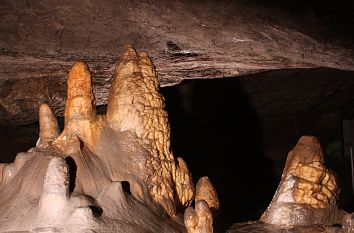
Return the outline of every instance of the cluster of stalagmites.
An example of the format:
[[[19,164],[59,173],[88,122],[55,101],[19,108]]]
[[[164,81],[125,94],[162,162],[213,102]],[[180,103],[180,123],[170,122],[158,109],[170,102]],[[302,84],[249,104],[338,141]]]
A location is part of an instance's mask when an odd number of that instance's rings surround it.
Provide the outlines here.
[[[65,109],[65,126],[60,134],[56,119],[48,105],[42,104],[39,111],[40,125],[39,139],[35,148],[30,149],[27,153],[19,153],[13,164],[1,164],[0,209],[0,231],[70,232],[212,232],[212,215],[209,207],[218,208],[218,202],[215,191],[209,180],[205,177],[198,183],[196,191],[186,164],[182,158],[175,158],[170,149],[170,131],[167,113],[164,109],[164,101],[160,93],[155,69],[147,53],[143,52],[138,55],[131,45],[127,45],[116,68],[110,92],[106,115],[97,115],[90,72],[86,64],[79,62],[74,64],[70,71],[67,83],[68,93]],[[189,207],[195,198],[195,208]],[[179,213],[185,210],[184,218]]]
[[[25,153],[19,153],[12,164],[0,164],[0,231],[58,232],[172,232],[213,233],[213,215],[218,213],[219,203],[215,189],[207,177],[202,177],[195,188],[186,164],[182,158],[175,158],[170,149],[170,131],[167,113],[164,109],[164,101],[158,90],[159,86],[154,67],[146,51],[138,55],[131,45],[127,45],[116,68],[110,92],[106,115],[97,115],[90,72],[86,64],[80,62],[73,65],[68,76],[68,96],[65,108],[65,126],[60,134],[56,119],[47,104],[41,104],[39,113],[40,125],[39,139],[36,146]],[[298,225],[341,223],[345,213],[336,207],[338,191],[334,175],[324,167],[322,150],[314,137],[303,137],[289,155],[280,184],[271,204],[260,220],[267,223],[286,227]],[[351,217],[347,214],[344,222],[351,228]],[[190,207],[194,199],[195,207]]]

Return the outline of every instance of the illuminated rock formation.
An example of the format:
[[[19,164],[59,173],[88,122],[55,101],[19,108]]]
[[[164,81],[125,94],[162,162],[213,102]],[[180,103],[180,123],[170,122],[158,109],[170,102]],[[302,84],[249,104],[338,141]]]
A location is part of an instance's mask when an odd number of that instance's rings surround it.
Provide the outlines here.
[[[198,181],[198,182],[196,186],[196,191],[195,200],[198,201],[205,200],[209,206],[210,209],[213,214],[213,215],[217,215],[219,213],[220,207],[219,199],[216,190],[211,182],[208,177],[201,177]]]
[[[213,232],[212,223],[213,220],[211,211],[210,210],[206,201],[202,200],[198,201],[196,201],[195,208],[191,207],[188,207],[185,212],[184,217],[184,222],[186,227],[188,231],[188,233],[198,233]]]
[[[97,116],[90,72],[86,64],[79,62],[74,64],[70,71],[68,82],[67,99],[65,109],[65,124],[63,132],[59,135],[57,122],[48,105],[44,104],[40,106],[40,131],[37,146],[24,153],[19,153],[13,164],[0,164],[0,231],[70,232],[172,232],[207,233],[212,232],[212,216],[207,203],[213,208],[218,208],[218,199],[210,181],[202,182],[197,188],[197,192],[205,195],[198,195],[195,210],[190,206],[185,213],[185,226],[178,223],[178,211],[183,210],[191,204],[195,195],[195,189],[186,164],[182,158],[175,158],[170,149],[170,131],[167,113],[164,109],[164,98],[159,94],[157,76],[148,54],[144,52],[138,55],[131,45],[127,45],[117,66],[109,95],[107,115]],[[210,191],[212,198],[207,198]]]
[[[277,225],[288,227],[293,226],[301,226],[315,224],[321,224],[328,225],[341,223],[344,216],[345,212],[337,208],[336,204],[339,191],[336,179],[333,173],[324,166],[324,156],[320,145],[315,137],[303,136],[299,141],[292,151],[289,152],[287,160],[280,183],[271,203],[267,210],[262,215],[261,220],[267,223]]]

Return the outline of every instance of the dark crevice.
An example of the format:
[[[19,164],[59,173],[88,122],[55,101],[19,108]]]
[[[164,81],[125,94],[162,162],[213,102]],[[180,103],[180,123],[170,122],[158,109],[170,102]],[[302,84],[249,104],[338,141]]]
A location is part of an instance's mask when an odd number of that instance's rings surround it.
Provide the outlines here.
[[[130,183],[127,181],[121,181],[121,185],[124,192],[131,195],[132,194],[130,188]]]
[[[91,210],[94,216],[97,217],[101,216],[103,212],[103,209],[102,208],[98,206],[92,205],[93,206],[89,206],[89,207]]]
[[[71,157],[69,156],[65,158],[65,160],[69,168],[69,191],[71,194],[74,190],[76,186],[76,178],[77,166],[74,159]]]

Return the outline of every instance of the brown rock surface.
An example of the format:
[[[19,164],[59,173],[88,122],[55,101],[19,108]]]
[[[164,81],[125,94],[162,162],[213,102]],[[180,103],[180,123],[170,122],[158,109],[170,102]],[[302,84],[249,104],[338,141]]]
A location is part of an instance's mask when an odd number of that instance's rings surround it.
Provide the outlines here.
[[[336,35],[328,38],[325,24],[320,23],[311,10],[305,16],[292,14],[275,7],[270,7],[246,1],[127,1],[123,0],[117,1],[47,1],[24,2],[17,0],[4,0],[0,7],[0,98],[0,122],[26,123],[36,121],[39,103],[48,102],[56,115],[63,116],[65,99],[65,75],[73,62],[84,59],[88,64],[93,74],[94,90],[97,105],[107,104],[109,86],[118,52],[124,43],[134,43],[137,48],[149,51],[158,69],[161,86],[175,85],[185,79],[234,77],[268,70],[298,68],[330,67],[345,70],[353,70],[353,51],[350,43],[341,43],[343,37]]]

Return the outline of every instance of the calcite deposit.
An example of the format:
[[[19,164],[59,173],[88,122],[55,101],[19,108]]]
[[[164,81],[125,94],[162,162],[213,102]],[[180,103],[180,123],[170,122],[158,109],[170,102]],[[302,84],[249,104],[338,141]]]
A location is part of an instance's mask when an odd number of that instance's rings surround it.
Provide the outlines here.
[[[196,191],[195,200],[198,201],[205,200],[208,204],[210,209],[214,216],[218,214],[220,209],[220,205],[218,195],[215,188],[208,177],[201,177],[198,181],[198,182],[196,186]]]
[[[88,67],[85,63],[77,62],[71,68],[67,82],[68,89],[65,110],[65,126],[60,134],[55,116],[47,104],[42,104],[39,111],[40,127],[39,138],[36,146],[27,152],[18,154],[12,164],[0,164],[0,231],[57,232],[171,232],[208,233],[213,232],[213,220],[209,205],[214,208],[219,208],[216,193],[209,181],[200,183],[196,192],[188,167],[182,158],[176,158],[170,149],[170,130],[167,113],[164,108],[164,100],[160,93],[155,69],[147,53],[143,52],[138,54],[131,45],[127,45],[116,68],[109,96],[107,115],[97,115],[92,85],[92,78]],[[194,208],[190,206],[195,196],[195,192],[204,194],[199,196]],[[183,224],[181,214],[187,206]]]
[[[326,168],[324,162],[324,154],[317,138],[312,136],[303,136],[289,153],[287,159],[280,183],[270,204],[259,220],[233,224],[231,228],[227,230],[227,233],[350,233],[354,232],[353,215],[345,212],[337,206],[337,202],[339,191],[336,177],[333,172]]]
[[[324,156],[319,142],[315,137],[307,136],[303,136],[289,153],[279,186],[270,205],[260,219],[267,223],[287,227],[304,225],[319,224],[329,225],[336,224],[341,224],[345,212],[337,208],[337,200],[339,192],[335,175],[324,166]]]

